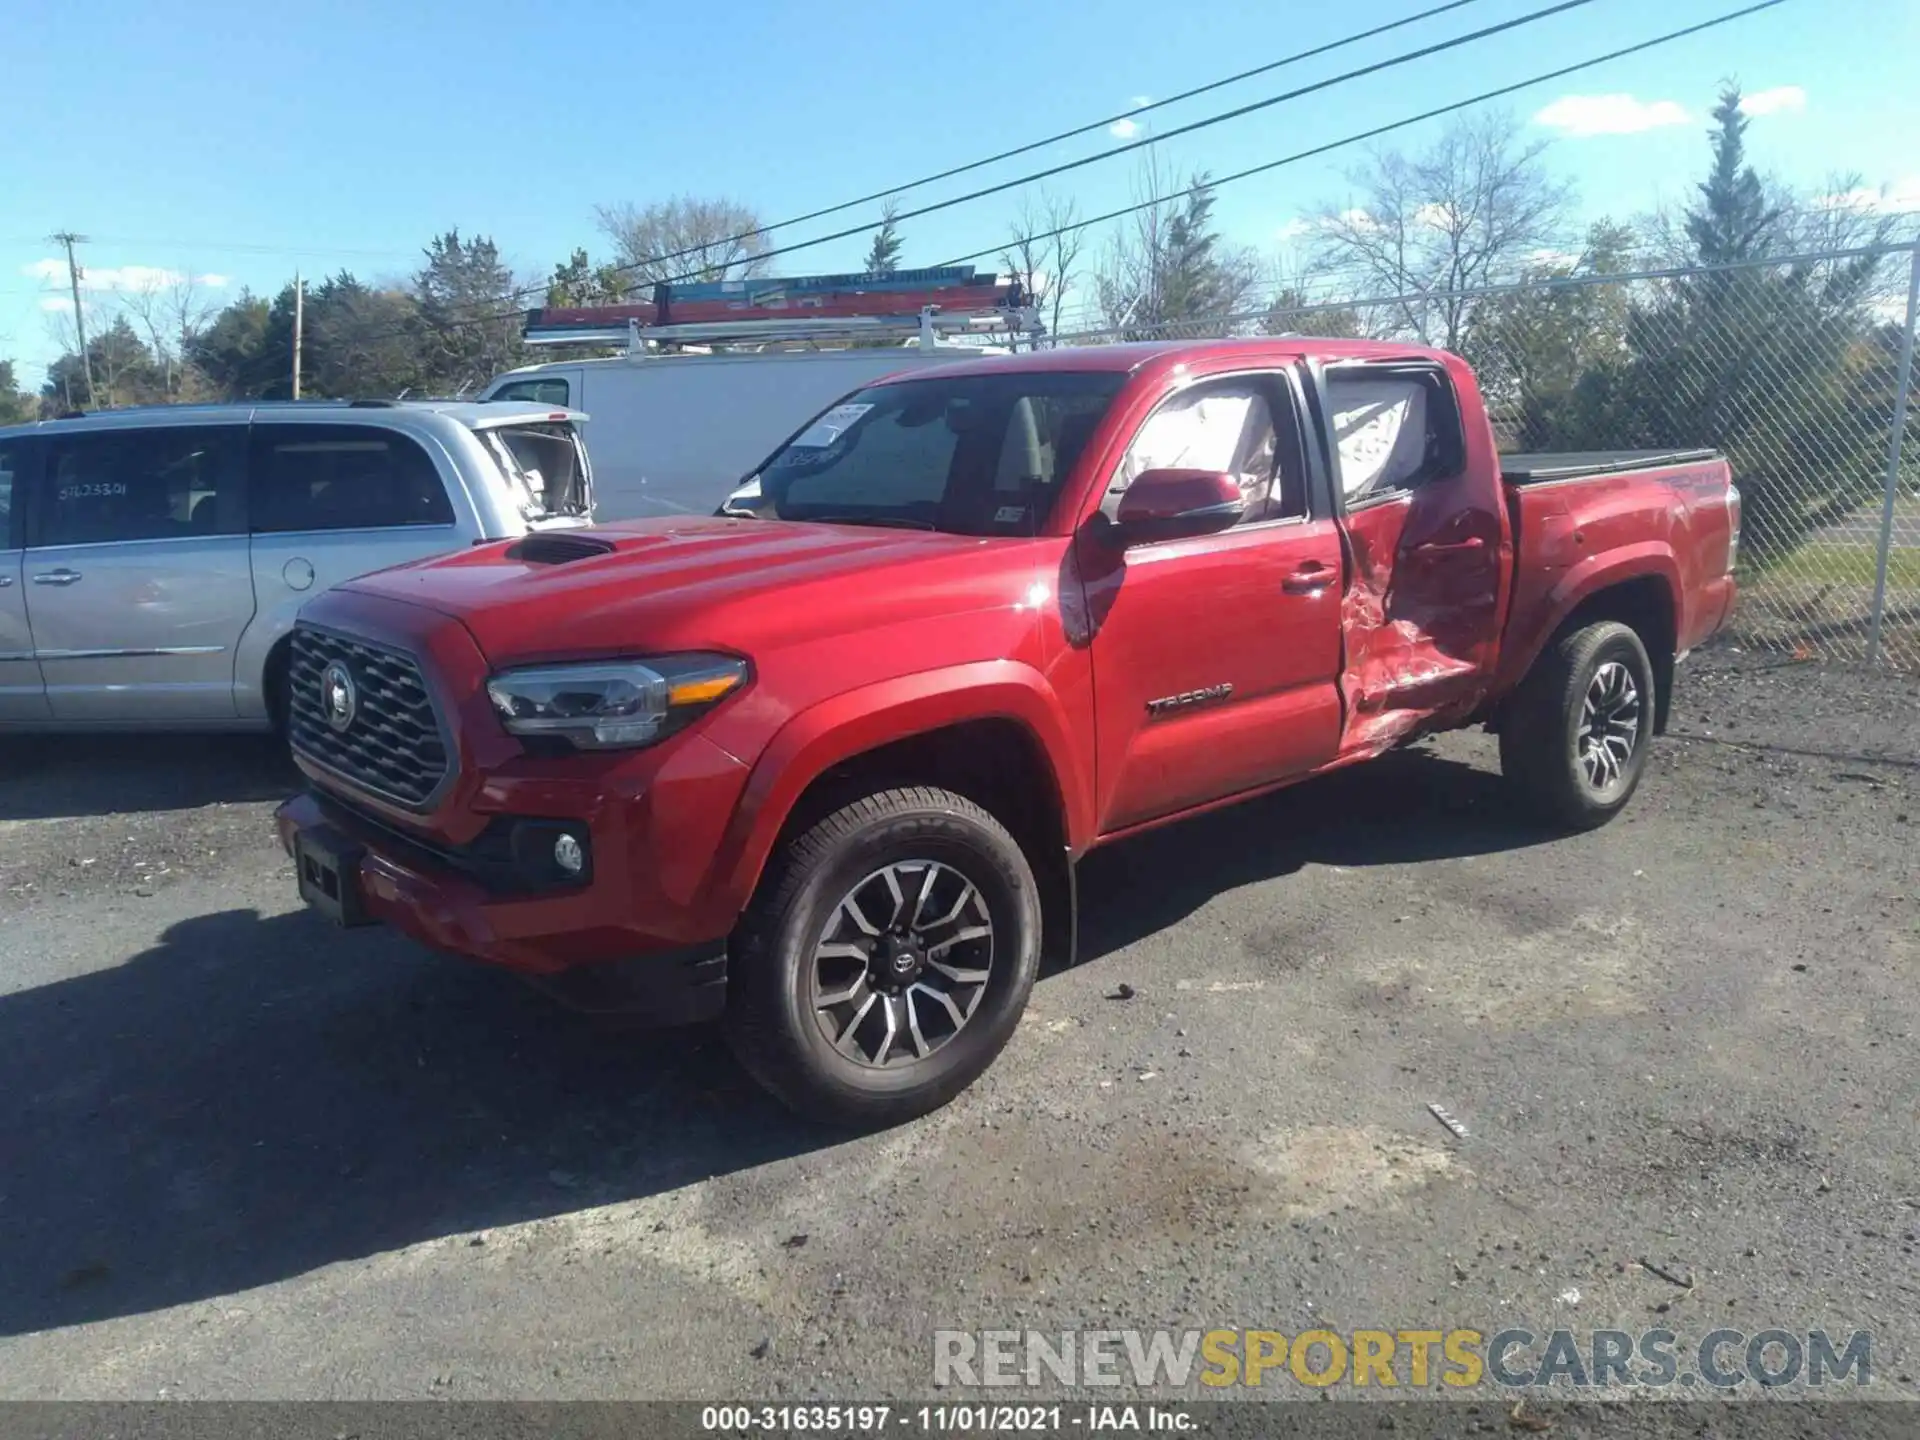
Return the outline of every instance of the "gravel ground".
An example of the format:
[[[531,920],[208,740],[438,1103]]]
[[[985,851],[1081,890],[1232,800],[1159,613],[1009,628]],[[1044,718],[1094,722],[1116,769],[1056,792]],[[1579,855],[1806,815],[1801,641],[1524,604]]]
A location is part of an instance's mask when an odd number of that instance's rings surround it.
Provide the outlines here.
[[[1673,724],[1628,815],[1596,835],[1554,840],[1522,827],[1502,805],[1489,738],[1464,734],[1114,849],[1083,871],[1086,964],[1042,980],[1018,1038],[983,1082],[940,1115],[853,1141],[798,1125],[748,1085],[708,1033],[641,1034],[564,1015],[503,977],[431,956],[379,931],[340,935],[298,909],[268,814],[293,777],[263,742],[0,741],[0,1352],[0,1398],[926,1398],[935,1327],[1588,1328],[1872,1330],[1875,1394],[1920,1399],[1920,1152],[1915,1152],[1920,681],[1802,667],[1764,668],[1722,653],[1685,669]],[[1462,1140],[1432,1117],[1434,1102],[1464,1123]]]

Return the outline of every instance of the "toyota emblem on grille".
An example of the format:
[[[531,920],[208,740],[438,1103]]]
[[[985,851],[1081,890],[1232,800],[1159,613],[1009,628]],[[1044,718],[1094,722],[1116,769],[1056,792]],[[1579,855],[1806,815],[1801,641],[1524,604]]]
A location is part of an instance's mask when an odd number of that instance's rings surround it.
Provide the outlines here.
[[[352,726],[357,715],[359,699],[355,682],[351,671],[345,663],[336,661],[325,666],[320,678],[320,699],[322,712],[329,726],[337,732],[344,732]]]

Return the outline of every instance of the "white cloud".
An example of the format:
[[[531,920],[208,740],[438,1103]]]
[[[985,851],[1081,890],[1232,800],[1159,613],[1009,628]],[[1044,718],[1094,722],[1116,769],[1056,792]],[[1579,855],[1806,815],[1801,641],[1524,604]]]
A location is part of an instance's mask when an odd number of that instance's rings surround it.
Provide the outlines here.
[[[1109,125],[1108,132],[1111,136],[1121,140],[1129,140],[1135,137],[1141,128],[1138,123],[1128,118],[1122,118]]]
[[[39,303],[41,310],[50,313],[70,314],[72,309],[72,303],[70,298],[66,296],[50,296],[42,299]]]
[[[1787,85],[1758,91],[1743,97],[1740,103],[1742,113],[1749,116],[1762,116],[1779,113],[1796,113],[1806,110],[1807,92],[1800,86]]]
[[[1276,237],[1283,241],[1297,240],[1315,232],[1318,228],[1315,222],[1299,217],[1288,220],[1276,229]]]
[[[1890,214],[1920,211],[1920,174],[1874,188],[1858,188],[1845,192],[1820,196],[1820,204],[1826,208]]]
[[[1143,108],[1152,103],[1150,96],[1142,95],[1137,95],[1132,98],[1132,104],[1135,109]]]
[[[182,284],[190,278],[183,272],[166,268],[142,265],[130,265],[119,267],[82,266],[81,287],[89,291],[138,292]],[[66,261],[47,257],[22,267],[21,274],[47,283],[65,285],[69,282]],[[194,283],[207,288],[224,288],[232,282],[226,275],[210,273],[193,277]]]
[[[1448,204],[1430,202],[1420,205],[1416,210],[1413,217],[1416,224],[1435,229],[1447,229],[1453,222],[1453,210]]]
[[[1355,207],[1339,213],[1337,220],[1354,229],[1364,230],[1379,229],[1379,224],[1366,209]]]
[[[1640,133],[1664,127],[1689,123],[1692,117],[1682,105],[1672,100],[1643,100],[1627,92],[1596,95],[1568,95],[1555,100],[1532,116],[1534,122],[1576,137]]]
[[[1529,252],[1529,264],[1536,268],[1549,269],[1571,269],[1578,266],[1583,257],[1580,253],[1548,248],[1540,248]]]

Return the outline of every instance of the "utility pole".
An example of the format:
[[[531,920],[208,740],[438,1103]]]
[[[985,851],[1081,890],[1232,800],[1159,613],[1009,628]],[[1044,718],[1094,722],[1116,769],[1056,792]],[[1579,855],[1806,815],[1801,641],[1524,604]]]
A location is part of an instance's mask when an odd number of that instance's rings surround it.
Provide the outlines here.
[[[301,398],[302,378],[303,310],[303,280],[297,271],[294,282],[295,296],[295,306],[293,330],[292,378],[291,398],[297,401]]]
[[[99,402],[95,392],[90,360],[84,327],[84,320],[79,287],[79,270],[75,257],[75,245],[87,243],[87,237],[70,232],[60,232],[50,237],[52,243],[63,245],[66,251],[79,352],[82,359],[88,394],[88,404],[97,407]]]

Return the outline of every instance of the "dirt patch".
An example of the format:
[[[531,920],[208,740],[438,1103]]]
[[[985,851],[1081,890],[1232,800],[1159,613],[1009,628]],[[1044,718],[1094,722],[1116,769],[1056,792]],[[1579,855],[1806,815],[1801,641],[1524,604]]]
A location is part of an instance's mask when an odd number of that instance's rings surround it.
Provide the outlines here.
[[[1446,1149],[1372,1126],[1352,1127],[1327,1126],[1277,1132],[1248,1148],[1244,1158],[1250,1167],[1271,1181],[1274,1188],[1266,1198],[1290,1218],[1317,1216],[1356,1207],[1377,1208],[1399,1205],[1410,1194],[1460,1171],[1454,1156]]]

